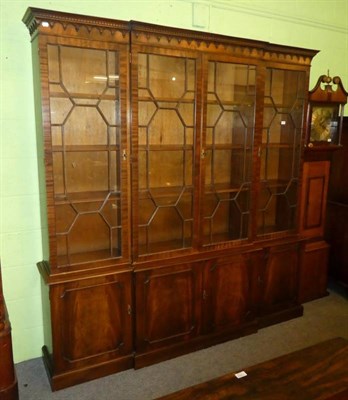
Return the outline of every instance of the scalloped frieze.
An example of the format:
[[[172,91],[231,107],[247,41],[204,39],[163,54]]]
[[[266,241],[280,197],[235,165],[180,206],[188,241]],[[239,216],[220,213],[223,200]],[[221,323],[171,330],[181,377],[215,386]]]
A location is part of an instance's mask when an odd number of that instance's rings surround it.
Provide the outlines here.
[[[38,31],[44,33],[56,33],[74,35],[78,36],[84,29],[91,36],[97,31],[100,37],[105,35],[113,37],[116,35],[125,40],[128,38],[129,32],[129,23],[121,21],[92,17],[56,12],[50,12],[45,10],[29,8],[23,19],[23,21],[27,26],[32,37]]]
[[[121,21],[52,11],[33,8],[29,8],[23,19],[32,36],[38,31],[44,33],[102,40],[111,40],[126,43],[131,32],[134,43],[143,44],[169,46],[211,52],[225,52],[232,55],[294,64],[309,65],[316,51],[273,44],[266,42],[248,39],[231,37],[222,35],[149,24],[135,21]],[[47,26],[42,26],[46,22]]]
[[[291,53],[273,52],[265,51],[263,59],[267,60],[281,62],[287,63],[291,63],[303,65],[310,65],[311,61],[311,57],[306,57],[302,55],[292,54]]]
[[[231,39],[230,43],[228,40],[221,41],[217,40],[212,40],[212,37],[206,37],[208,40],[201,37],[196,38],[192,37],[179,36],[163,33],[164,34],[153,33],[145,31],[133,31],[132,33],[134,38],[133,43],[146,44],[160,44],[164,46],[177,46],[181,48],[187,48],[193,50],[210,51],[219,52],[219,51],[231,54],[255,58],[260,58],[263,54],[263,49],[251,46],[247,46],[235,45]]]

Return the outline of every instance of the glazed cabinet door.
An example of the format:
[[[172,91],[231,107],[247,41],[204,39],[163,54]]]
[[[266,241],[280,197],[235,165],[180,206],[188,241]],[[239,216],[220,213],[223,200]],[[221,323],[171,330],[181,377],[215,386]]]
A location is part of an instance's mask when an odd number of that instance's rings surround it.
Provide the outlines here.
[[[128,214],[127,132],[128,60],[128,46],[101,42],[78,41],[73,39],[48,37],[40,37],[41,72],[43,91],[43,102],[48,105],[44,110],[44,127],[46,158],[46,179],[48,202],[48,213],[50,236],[50,263],[52,268],[91,263],[91,268],[99,261],[129,259],[129,242],[127,238]]]
[[[264,258],[264,266],[259,277],[260,297],[259,312],[261,316],[274,313],[281,312],[297,305],[298,279],[299,245],[296,242],[295,244],[290,244],[277,246],[265,249]]]
[[[247,254],[243,254],[207,261],[204,271],[203,288],[203,327],[204,333],[226,333],[240,329],[252,324],[255,320],[255,298],[257,287],[257,276],[258,268],[257,257]]]
[[[68,376],[70,370],[73,379],[73,372],[93,366],[96,370],[99,364],[115,363],[114,371],[117,370],[117,359],[123,368],[131,366],[132,340],[132,316],[131,273],[123,273],[100,277],[80,280],[63,284],[53,285],[50,290],[52,317],[53,355],[53,374],[59,385],[59,374],[63,373]]]
[[[197,335],[198,328],[201,297],[201,282],[199,269],[199,265],[193,264],[182,264],[164,268],[161,268],[135,273],[136,320],[136,348],[137,354],[145,353],[176,344],[186,342]]]
[[[256,67],[211,57],[206,59],[204,63],[204,75],[206,79],[204,88],[203,137],[202,149],[201,153],[203,178],[201,243],[205,246],[233,240],[247,239],[249,235],[251,202],[252,161],[255,120],[256,88]]]
[[[256,232],[259,237],[280,232],[288,232],[297,230],[297,218],[299,206],[299,179],[301,160],[302,129],[304,118],[304,107],[308,84],[308,77],[306,71],[296,70],[288,70],[268,67],[265,73],[264,107],[263,111],[262,138],[258,150],[261,164],[260,171],[260,184],[257,211],[257,227]]]
[[[302,303],[316,299],[324,296],[327,294],[328,272],[329,246],[324,240],[315,240],[304,244],[301,251],[300,273],[299,288],[299,302]]]
[[[197,126],[196,116],[198,62],[196,53],[173,50],[154,49],[144,46],[138,47],[134,46],[132,58],[132,75],[133,85],[132,100],[134,109],[133,114],[133,212],[133,239],[135,256],[142,256],[170,251],[180,251],[192,248],[194,239],[195,191],[195,180],[197,176],[195,165],[195,142]]]

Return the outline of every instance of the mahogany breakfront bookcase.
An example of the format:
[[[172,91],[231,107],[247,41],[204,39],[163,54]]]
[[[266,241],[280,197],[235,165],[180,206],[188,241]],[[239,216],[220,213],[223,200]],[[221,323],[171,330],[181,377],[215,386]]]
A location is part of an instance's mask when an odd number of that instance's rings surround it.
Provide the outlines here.
[[[256,331],[261,327],[301,315],[304,310],[299,301],[299,272],[306,256],[303,249],[309,238],[300,230],[301,200],[303,149],[310,64],[316,51],[218,35],[134,22],[128,22],[29,8],[23,19],[30,31],[32,40],[40,153],[43,157],[40,179],[44,196],[43,212],[48,222],[47,255],[38,265],[43,281],[43,298],[45,321],[44,361],[54,390],[129,368],[137,368]]]

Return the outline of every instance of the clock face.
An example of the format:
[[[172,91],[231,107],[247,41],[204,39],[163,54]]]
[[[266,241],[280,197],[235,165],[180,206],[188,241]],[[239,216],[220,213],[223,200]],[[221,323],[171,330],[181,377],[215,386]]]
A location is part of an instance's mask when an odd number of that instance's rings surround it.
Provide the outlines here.
[[[338,121],[337,120],[337,107],[333,106],[313,106],[312,110],[311,121],[311,126],[310,141],[313,142],[321,141],[322,142],[335,142],[337,134]]]

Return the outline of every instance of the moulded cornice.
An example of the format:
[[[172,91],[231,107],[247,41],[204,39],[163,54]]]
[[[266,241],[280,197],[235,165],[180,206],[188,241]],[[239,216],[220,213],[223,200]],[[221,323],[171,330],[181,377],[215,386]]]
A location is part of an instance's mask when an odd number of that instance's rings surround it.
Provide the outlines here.
[[[211,51],[225,51],[232,55],[291,63],[299,63],[305,65],[309,65],[313,56],[319,51],[274,44],[264,41],[254,40],[192,30],[170,27],[135,21],[124,21],[60,12],[29,7],[23,19],[33,37],[37,32],[48,33],[52,31],[57,34],[70,35],[80,34],[84,37],[97,30],[101,36],[106,31],[111,32],[111,37],[106,34],[102,40],[113,40],[114,34],[118,31],[118,39],[122,36],[122,41],[127,40],[129,34],[132,34],[132,44],[167,45],[196,50]],[[83,29],[84,33],[80,33]]]
[[[233,47],[243,49],[249,48],[250,53],[255,52],[259,53],[267,44],[268,42],[239,38],[204,32],[171,27],[162,26],[135,21],[131,21],[130,24],[132,33],[135,40],[145,39],[148,42],[159,42],[164,39],[169,44],[175,41],[180,45],[181,43],[186,42],[189,47],[193,47],[198,49],[204,47],[208,48],[214,46],[216,49],[222,46],[226,48]]]
[[[318,50],[314,50],[296,47],[273,44],[268,42],[241,38],[197,31],[154,25],[135,21],[131,21],[130,25],[133,37],[133,43],[143,43],[154,44],[158,43],[165,44],[179,44],[186,43],[189,48],[204,50],[214,47],[218,50],[221,46],[225,50],[237,56],[254,57],[263,58],[269,60],[279,61],[309,65],[312,59],[318,52]]]
[[[124,21],[81,15],[48,10],[30,7],[27,10],[22,20],[28,28],[32,37],[44,22],[48,23],[49,27],[52,28],[57,24],[61,25],[64,31],[66,30],[68,26],[72,26],[77,32],[83,27],[89,32],[96,28],[102,34],[104,30],[108,30],[113,34],[117,31],[121,32],[124,37],[129,33],[129,23]]]

